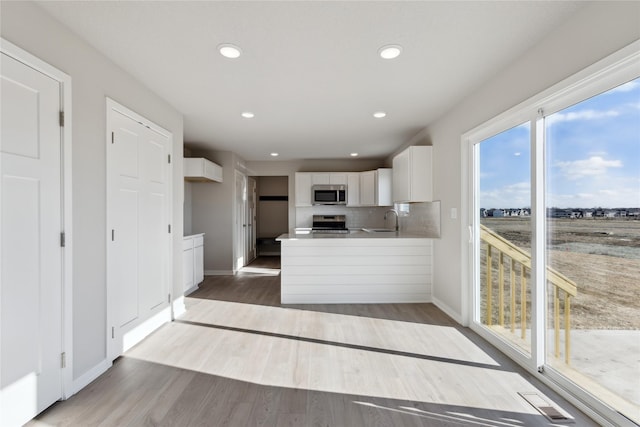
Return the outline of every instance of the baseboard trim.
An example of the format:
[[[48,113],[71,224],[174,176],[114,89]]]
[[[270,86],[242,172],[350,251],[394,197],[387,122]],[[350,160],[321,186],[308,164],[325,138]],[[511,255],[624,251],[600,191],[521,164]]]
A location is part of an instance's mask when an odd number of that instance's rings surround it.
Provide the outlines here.
[[[228,276],[233,276],[234,272],[231,270],[205,270],[205,275],[212,276],[221,276],[219,275]]]
[[[125,333],[123,337],[123,348],[122,352],[123,354],[140,342],[153,332],[166,323],[171,322],[172,318],[171,317],[172,315],[170,306],[167,303],[167,306],[159,312],[147,319],[137,326]]]
[[[108,370],[112,366],[112,362],[107,359],[105,359],[76,379],[73,380],[73,388],[72,393],[75,394],[84,388]],[[66,396],[67,399],[72,396]]]
[[[185,291],[184,294],[184,296],[186,296],[194,292],[198,289],[198,285],[195,285]]]
[[[281,296],[281,304],[385,304],[390,303],[399,304],[432,303],[430,294],[411,294],[407,295],[387,294],[372,294],[368,295],[362,294],[351,295],[311,294],[292,294],[284,292]]]
[[[462,325],[462,316],[446,304],[434,296],[432,296],[432,303],[446,314],[452,318],[458,323]]]
[[[179,297],[173,301],[172,305],[173,311],[173,319],[175,319],[186,313],[185,296],[181,296]]]

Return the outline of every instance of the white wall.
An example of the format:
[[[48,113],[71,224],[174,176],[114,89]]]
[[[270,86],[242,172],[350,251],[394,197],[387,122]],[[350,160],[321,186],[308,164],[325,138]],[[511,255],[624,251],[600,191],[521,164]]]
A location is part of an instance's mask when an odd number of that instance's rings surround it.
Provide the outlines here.
[[[204,244],[204,267],[205,271],[221,273],[230,273],[233,269],[233,250],[234,246],[233,239],[235,190],[235,170],[238,163],[242,164],[242,160],[232,152],[208,151],[192,151],[193,157],[204,157],[220,165],[223,169],[223,182],[191,182],[191,197],[192,233],[205,233]]]
[[[193,190],[193,183],[188,181],[184,181],[184,189],[183,212],[183,222],[184,220],[183,229],[183,234],[186,236],[192,234],[192,207],[193,203],[192,198]]]
[[[183,196],[182,163],[183,119],[180,113],[51,17],[38,6],[30,2],[2,2],[0,33],[2,37],[66,73],[72,77],[73,137],[73,262],[73,375],[76,380],[106,359],[106,151],[105,147],[106,121],[106,96],[110,97],[173,133],[174,184],[173,189],[174,204],[173,215],[174,230],[183,230],[182,200]],[[174,294],[181,291],[181,234],[174,232],[174,259],[173,272]]]
[[[434,179],[434,199],[442,201],[442,238],[434,241],[434,297],[437,302],[455,316],[462,318],[462,289],[469,286],[466,279],[461,276],[461,254],[466,248],[461,243],[461,224],[459,219],[450,219],[448,213],[452,207],[461,208],[461,135],[482,123],[640,38],[640,2],[606,2],[588,5],[536,46],[527,52],[516,62],[501,72],[445,115],[431,124],[416,140],[431,142],[434,147],[433,175]]]

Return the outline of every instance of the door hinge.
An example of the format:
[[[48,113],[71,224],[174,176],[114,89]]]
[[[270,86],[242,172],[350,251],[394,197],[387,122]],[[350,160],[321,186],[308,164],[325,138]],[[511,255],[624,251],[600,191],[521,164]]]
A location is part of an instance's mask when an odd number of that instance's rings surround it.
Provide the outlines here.
[[[111,143],[114,144],[115,140],[114,132],[111,132]]]
[[[168,303],[171,303],[171,295],[169,292],[168,297]]]
[[[63,352],[61,354],[61,368],[65,368],[66,366],[66,354],[67,353]]]
[[[64,111],[60,111],[59,114],[59,123],[60,127],[64,127]]]
[[[171,233],[171,224],[169,224],[168,227],[168,233]]]
[[[171,156],[172,155],[168,154],[168,162],[170,165],[171,161]]]
[[[115,337],[115,327],[110,328],[112,329],[111,333],[112,332],[111,336],[112,334],[112,339],[116,338]]]
[[[65,247],[66,241],[66,237],[64,232],[61,232],[60,235],[60,245],[61,247]]]

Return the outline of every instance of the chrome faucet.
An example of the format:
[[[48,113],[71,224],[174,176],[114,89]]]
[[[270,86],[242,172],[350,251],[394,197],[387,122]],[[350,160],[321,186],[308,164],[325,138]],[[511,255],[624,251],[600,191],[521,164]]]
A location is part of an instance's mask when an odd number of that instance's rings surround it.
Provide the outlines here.
[[[399,225],[398,220],[399,216],[397,211],[395,209],[391,209],[387,211],[386,211],[384,215],[384,220],[386,221],[389,213],[394,213],[395,215],[395,231],[398,232],[399,230]]]

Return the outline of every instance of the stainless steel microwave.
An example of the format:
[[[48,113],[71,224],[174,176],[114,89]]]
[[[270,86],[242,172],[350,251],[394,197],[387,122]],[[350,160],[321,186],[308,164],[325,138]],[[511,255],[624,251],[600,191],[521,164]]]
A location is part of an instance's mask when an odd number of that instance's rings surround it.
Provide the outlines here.
[[[313,185],[311,191],[311,196],[312,204],[317,205],[346,205],[347,201],[347,187],[344,185]]]

